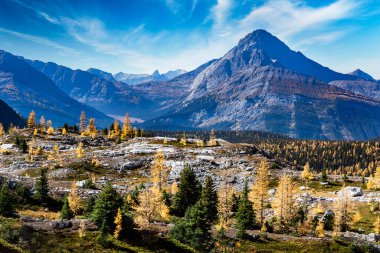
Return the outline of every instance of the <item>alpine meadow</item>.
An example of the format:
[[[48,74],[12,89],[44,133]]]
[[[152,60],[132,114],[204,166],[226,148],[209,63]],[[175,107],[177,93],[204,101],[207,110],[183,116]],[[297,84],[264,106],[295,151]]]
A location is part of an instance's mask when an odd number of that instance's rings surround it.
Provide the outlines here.
[[[380,0],[111,0],[64,0],[60,1],[0,0],[0,253],[114,253],[118,252],[209,253],[292,253],[296,252],[335,253],[375,253],[380,251]]]

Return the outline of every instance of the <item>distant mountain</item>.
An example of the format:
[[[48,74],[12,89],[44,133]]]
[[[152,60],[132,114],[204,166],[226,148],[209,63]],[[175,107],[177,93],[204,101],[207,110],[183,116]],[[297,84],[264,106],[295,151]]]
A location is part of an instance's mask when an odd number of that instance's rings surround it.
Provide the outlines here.
[[[97,76],[104,79],[109,81],[114,82],[116,81],[111,73],[106,72],[98,69],[92,68],[90,68],[86,71]]]
[[[78,123],[81,111],[85,111],[88,117],[96,118],[96,124],[99,126],[108,126],[112,119],[108,117],[104,114],[92,108],[77,101],[66,94],[55,85],[51,80],[31,66],[21,58],[13,55],[4,51],[0,50],[0,98],[13,108],[19,112],[22,116],[27,117],[33,109],[39,118],[42,114],[47,119],[52,120],[55,126],[62,125],[66,122],[70,124]]]
[[[174,78],[182,74],[186,73],[186,71],[184,70],[179,69],[177,70],[169,71],[163,74],[160,74],[158,70],[155,70],[151,75],[147,74],[126,74],[122,72],[120,72],[114,75],[114,78],[118,81],[131,85],[154,81],[166,81]]]
[[[357,77],[364,79],[368,81],[375,81],[373,82],[377,81],[371,76],[363,71],[359,69],[356,70],[352,72],[347,74],[349,75]]]
[[[102,71],[91,69],[92,73],[80,70],[73,70],[67,67],[50,62],[46,63],[39,61],[26,60],[29,64],[52,80],[58,87],[71,97],[104,113],[112,115],[124,115],[129,112],[134,117],[139,117],[144,116],[149,113],[154,104],[150,101],[146,99],[140,94],[127,86],[122,89],[118,88],[121,84],[117,82],[113,82],[99,77],[99,75],[108,75]],[[96,74],[91,74],[95,72]]]
[[[359,77],[338,73],[309,59],[299,52],[295,52],[274,36],[263,30],[257,30],[239,41],[238,45],[232,49],[220,59],[212,63],[196,75],[185,95],[174,102],[167,109],[167,114],[145,123],[147,125],[173,125],[186,127],[244,130],[254,130],[267,131],[287,135],[291,137],[313,139],[365,139],[380,135],[380,103],[375,100],[328,84],[327,82],[338,80],[364,80]]]
[[[0,124],[1,122],[3,126],[6,130],[8,128],[10,124],[12,124],[21,128],[25,126],[26,124],[26,122],[24,118],[21,118],[21,116],[17,114],[14,110],[3,101],[0,98]]]

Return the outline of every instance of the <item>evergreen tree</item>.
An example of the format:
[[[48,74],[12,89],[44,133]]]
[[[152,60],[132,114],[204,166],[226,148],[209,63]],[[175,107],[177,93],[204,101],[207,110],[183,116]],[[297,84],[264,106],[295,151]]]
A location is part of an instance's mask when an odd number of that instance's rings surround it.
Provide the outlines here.
[[[47,170],[44,168],[42,168],[40,172],[40,176],[36,182],[35,187],[35,189],[34,198],[40,202],[43,203],[47,201],[49,197],[49,187],[47,175]]]
[[[89,217],[91,214],[93,210],[95,203],[95,197],[91,196],[88,200],[85,207],[84,212],[87,217]]]
[[[210,232],[211,227],[211,223],[208,221],[206,208],[202,205],[202,201],[198,201],[198,202],[186,211],[184,219],[179,221],[173,228],[170,232],[171,237],[180,241],[190,246],[199,251],[204,252],[208,251],[211,245],[211,236]]]
[[[3,180],[0,192],[0,215],[3,216],[7,216],[11,214],[13,210],[13,202],[11,196],[11,194],[8,188],[7,182]]]
[[[175,195],[173,201],[173,205],[172,210],[174,214],[178,216],[183,217],[187,209],[198,201],[201,191],[201,186],[195,175],[194,171],[191,169],[189,165],[185,165],[185,168],[181,171],[180,176],[178,187],[178,191]]]
[[[21,139],[20,144],[20,149],[21,149],[23,153],[27,153],[28,147],[27,143],[25,139]]]
[[[64,203],[61,210],[60,217],[61,219],[65,219],[69,220],[73,218],[74,216],[74,214],[70,208],[69,203],[67,197],[65,197],[64,202]]]
[[[249,194],[248,185],[246,180],[244,186],[239,202],[238,209],[236,215],[236,220],[238,232],[237,235],[240,239],[244,236],[245,230],[254,228],[255,222],[255,216],[253,210],[253,205],[248,196]]]
[[[122,200],[118,193],[112,186],[109,182],[103,187],[102,191],[96,199],[94,208],[91,217],[92,220],[96,222],[99,227],[102,223],[104,221],[108,229],[108,232],[112,231],[114,227],[114,218],[117,214],[118,208],[122,206]]]
[[[218,217],[218,212],[217,208],[218,204],[218,197],[213,180],[210,176],[208,176],[205,181],[205,185],[202,189],[201,197],[200,200],[205,209],[206,215],[207,220],[211,223],[215,221]]]

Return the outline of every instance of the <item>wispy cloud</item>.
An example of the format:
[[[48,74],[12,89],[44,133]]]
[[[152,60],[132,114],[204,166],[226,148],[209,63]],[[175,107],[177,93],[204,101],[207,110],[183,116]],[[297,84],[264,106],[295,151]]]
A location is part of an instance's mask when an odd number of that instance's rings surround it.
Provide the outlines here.
[[[66,53],[78,53],[77,51],[73,49],[62,45],[58,43],[52,41],[48,39],[36,36],[18,32],[6,29],[0,27],[0,32],[9,34],[16,37],[46,46],[55,48],[63,51]]]

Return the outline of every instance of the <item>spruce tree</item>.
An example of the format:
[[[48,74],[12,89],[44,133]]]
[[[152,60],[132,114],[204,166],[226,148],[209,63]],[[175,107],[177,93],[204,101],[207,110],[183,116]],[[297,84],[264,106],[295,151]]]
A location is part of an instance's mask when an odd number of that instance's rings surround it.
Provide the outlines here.
[[[191,169],[189,165],[185,165],[185,168],[181,171],[180,176],[178,187],[178,191],[175,195],[173,201],[173,205],[172,210],[174,214],[180,217],[183,217],[187,209],[193,205],[197,202],[200,196],[201,190],[201,186],[195,175],[194,171]]]
[[[91,215],[91,219],[96,222],[97,226],[101,226],[104,221],[106,226],[109,232],[113,230],[115,226],[114,222],[114,218],[116,215],[118,210],[122,205],[122,200],[118,193],[112,186],[109,182],[103,187],[102,191],[96,199],[94,208]]]
[[[198,202],[186,211],[184,219],[179,221],[173,228],[170,232],[171,237],[180,241],[188,245],[201,252],[205,252],[208,251],[211,245],[211,241],[212,239],[210,231],[211,227],[211,223],[208,221],[206,208],[202,205],[202,201],[198,201]]]
[[[8,188],[7,182],[3,180],[2,185],[0,192],[0,215],[3,216],[9,216],[13,211],[13,202],[11,196],[11,194]]]
[[[84,212],[85,216],[88,217],[90,216],[93,210],[95,203],[95,197],[91,196],[88,200],[85,207]]]
[[[40,172],[40,176],[37,181],[35,185],[35,189],[34,198],[40,202],[42,203],[46,202],[49,198],[49,187],[47,175],[47,170],[44,168],[42,168]]]
[[[61,210],[60,217],[61,219],[65,219],[69,220],[73,218],[74,217],[74,213],[73,212],[70,208],[67,197],[65,197],[64,202],[64,203]]]
[[[217,204],[218,206],[218,197],[213,180],[209,175],[205,180],[205,184],[203,188],[202,187],[202,192],[200,200],[205,209],[206,213],[207,220],[211,223],[215,221],[217,219],[218,215]]]
[[[255,224],[255,216],[253,210],[253,205],[251,201],[249,199],[248,194],[249,194],[247,181],[245,181],[244,187],[240,198],[237,212],[235,218],[236,216],[236,226],[238,230],[237,237],[241,238],[245,235],[245,230],[254,228]]]

